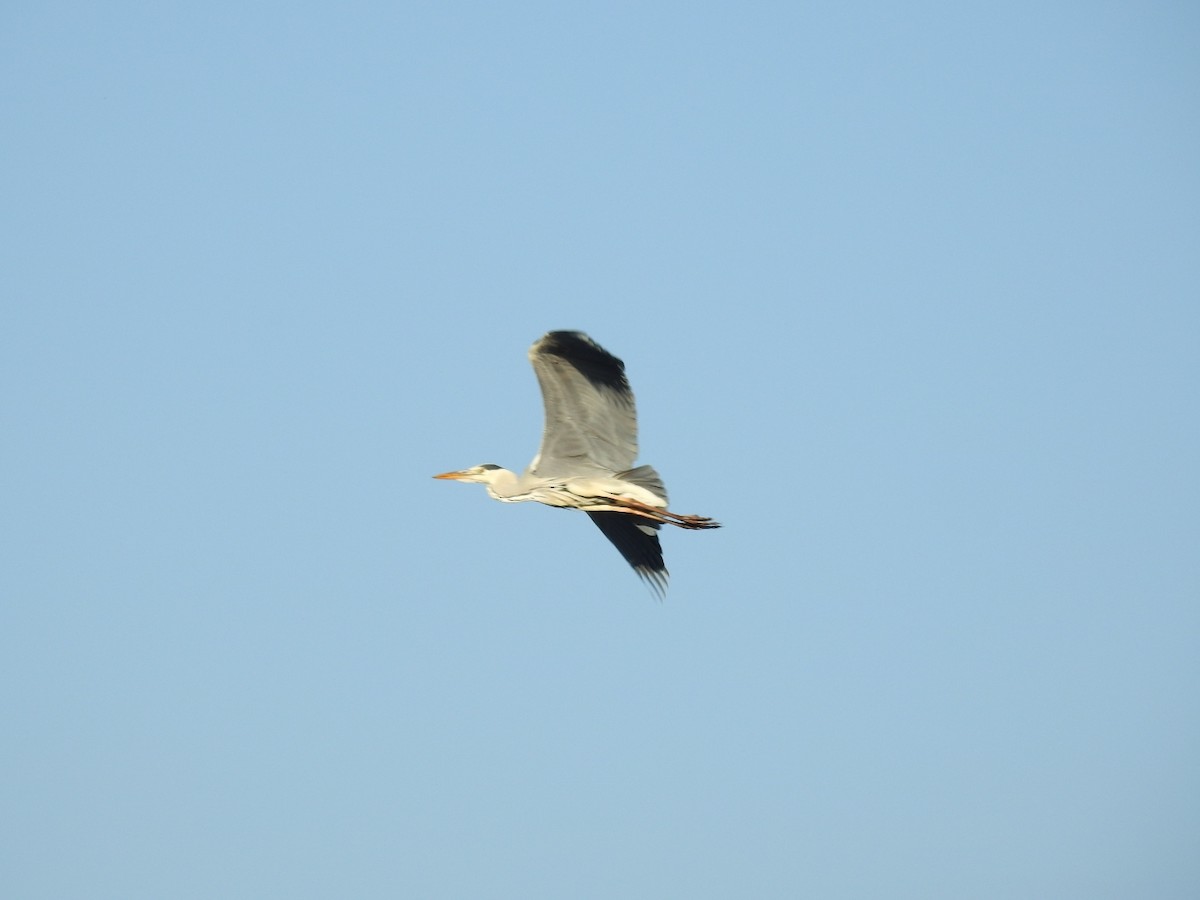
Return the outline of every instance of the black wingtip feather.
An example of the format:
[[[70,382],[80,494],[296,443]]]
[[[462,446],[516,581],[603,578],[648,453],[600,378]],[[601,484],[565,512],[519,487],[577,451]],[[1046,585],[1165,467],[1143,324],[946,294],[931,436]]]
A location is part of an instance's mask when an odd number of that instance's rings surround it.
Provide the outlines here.
[[[618,512],[587,512],[587,514],[602,532],[614,545],[639,576],[648,584],[660,600],[665,597],[669,574],[664,564],[660,542],[657,531],[660,526],[640,517]],[[648,534],[643,527],[653,529]]]
[[[624,373],[624,365],[622,361],[605,350],[583,332],[573,331],[554,331],[545,335],[537,344],[537,352],[546,355],[559,357],[573,366],[593,384],[626,393],[630,389]]]

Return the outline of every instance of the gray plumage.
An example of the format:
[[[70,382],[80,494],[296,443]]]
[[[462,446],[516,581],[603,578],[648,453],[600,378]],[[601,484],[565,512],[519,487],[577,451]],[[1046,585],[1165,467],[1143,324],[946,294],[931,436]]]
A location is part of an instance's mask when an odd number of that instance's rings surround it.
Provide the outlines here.
[[[719,524],[705,517],[681,515],[668,511],[667,493],[659,474],[651,466],[634,466],[638,450],[635,400],[624,371],[624,364],[582,332],[559,331],[546,334],[530,348],[529,356],[543,395],[545,421],[540,450],[521,476],[491,463],[434,477],[485,484],[491,497],[506,502],[534,501],[561,508],[583,509],[634,569],[660,597],[665,596],[668,574],[662,556],[658,532],[663,523],[689,529],[719,528]]]

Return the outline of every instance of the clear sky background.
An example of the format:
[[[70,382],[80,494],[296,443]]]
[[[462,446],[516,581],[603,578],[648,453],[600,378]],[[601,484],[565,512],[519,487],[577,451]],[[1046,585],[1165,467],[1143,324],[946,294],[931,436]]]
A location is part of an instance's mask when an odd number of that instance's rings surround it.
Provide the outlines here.
[[[1200,888],[1200,14],[1192,3],[598,3],[88,4],[10,3],[1,15],[0,452],[0,870],[7,898],[45,898],[1196,898]],[[660,605],[583,515],[489,501],[481,488],[432,481],[433,473],[489,461],[521,469],[537,450],[542,407],[525,351],[547,329],[583,329],[625,361],[642,412],[642,459],[663,472],[677,510],[721,519],[722,531],[663,535],[673,586]]]

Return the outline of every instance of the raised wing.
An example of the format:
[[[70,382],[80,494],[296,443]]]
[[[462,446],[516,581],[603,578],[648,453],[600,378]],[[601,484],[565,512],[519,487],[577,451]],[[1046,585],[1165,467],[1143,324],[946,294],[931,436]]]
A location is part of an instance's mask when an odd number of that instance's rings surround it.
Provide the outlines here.
[[[560,331],[548,333],[530,348],[529,357],[538,379],[543,397],[545,421],[541,446],[528,471],[542,477],[589,474],[600,470],[612,473],[631,469],[637,454],[637,430],[634,397],[625,376],[623,363],[581,332]]]
[[[668,579],[668,573],[663,560],[661,546],[657,531],[662,526],[644,519],[618,512],[587,512],[592,520],[615,546],[640,577],[649,584],[661,600],[665,595]]]

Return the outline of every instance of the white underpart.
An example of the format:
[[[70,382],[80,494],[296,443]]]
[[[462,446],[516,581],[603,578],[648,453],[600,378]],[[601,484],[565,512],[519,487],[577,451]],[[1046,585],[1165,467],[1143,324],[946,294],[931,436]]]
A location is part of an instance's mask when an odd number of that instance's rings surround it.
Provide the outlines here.
[[[535,500],[549,506],[576,508],[594,511],[613,511],[628,512],[628,508],[609,502],[618,498],[633,500],[652,507],[665,509],[667,505],[665,499],[638,485],[617,478],[592,476],[572,479],[538,486],[526,493],[516,497],[497,497],[512,502],[523,500]]]
[[[663,498],[637,484],[616,478],[598,477],[573,478],[566,482],[565,486],[570,492],[579,496],[604,497],[618,497],[632,499],[650,506],[665,508],[667,504]]]

